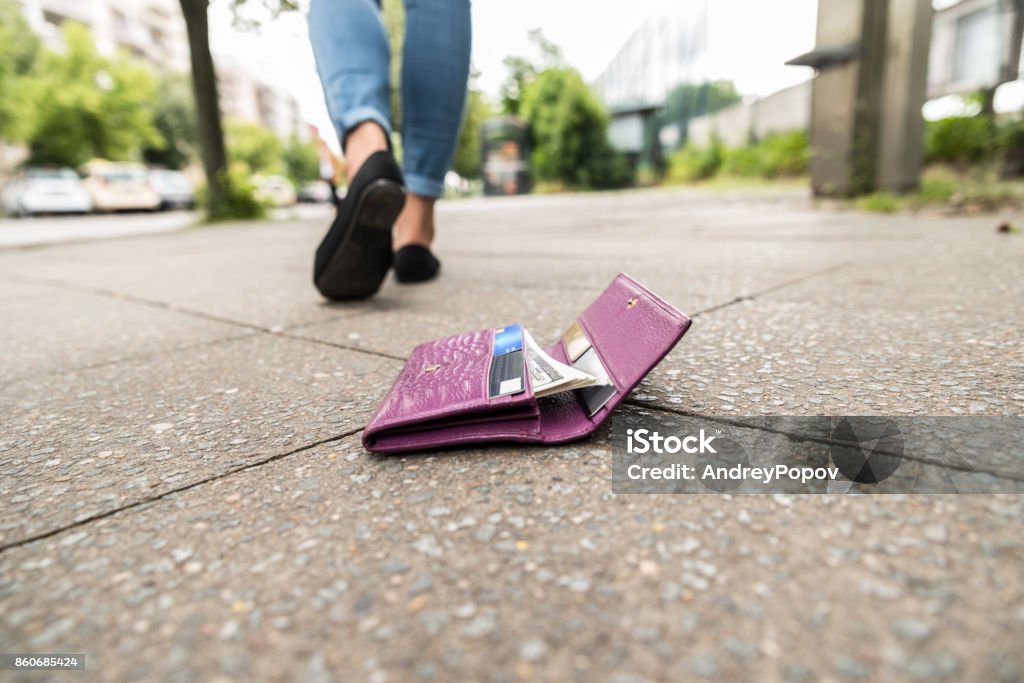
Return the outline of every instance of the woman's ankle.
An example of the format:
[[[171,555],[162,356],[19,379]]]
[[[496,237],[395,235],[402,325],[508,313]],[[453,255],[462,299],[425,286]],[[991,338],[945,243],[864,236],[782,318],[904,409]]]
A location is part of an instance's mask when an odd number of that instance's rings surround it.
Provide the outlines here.
[[[347,178],[351,180],[365,162],[373,153],[389,149],[387,135],[380,125],[373,121],[364,121],[347,133],[345,140],[345,150],[344,154]]]
[[[393,230],[393,246],[395,250],[410,244],[417,244],[429,247],[433,242],[435,234],[434,212],[435,198],[409,193],[405,205],[395,223]]]

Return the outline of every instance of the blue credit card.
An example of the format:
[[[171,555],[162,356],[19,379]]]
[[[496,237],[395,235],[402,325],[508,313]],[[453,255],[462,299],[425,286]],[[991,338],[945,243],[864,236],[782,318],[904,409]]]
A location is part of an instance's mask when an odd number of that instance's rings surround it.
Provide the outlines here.
[[[516,324],[500,328],[496,328],[494,332],[494,339],[493,354],[495,357],[523,349],[523,331],[521,325]]]

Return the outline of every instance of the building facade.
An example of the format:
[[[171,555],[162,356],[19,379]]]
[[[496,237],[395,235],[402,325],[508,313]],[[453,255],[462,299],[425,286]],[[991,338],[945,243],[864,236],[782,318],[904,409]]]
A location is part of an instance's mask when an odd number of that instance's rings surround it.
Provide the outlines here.
[[[61,27],[65,22],[72,21],[83,24],[89,28],[101,53],[111,55],[121,49],[156,68],[180,71],[189,70],[189,48],[184,24],[177,0],[20,0],[28,23],[49,47],[59,50],[61,38]]]
[[[226,117],[259,124],[283,138],[295,136],[305,140],[308,136],[308,128],[303,119],[298,101],[293,95],[270,85],[253,75],[250,69],[225,55],[218,55],[216,59],[219,95],[222,113]]]
[[[29,25],[50,49],[61,49],[61,26],[67,22],[78,22],[90,29],[100,53],[110,56],[121,50],[159,70],[186,72],[190,70],[190,58],[186,28],[178,0],[19,0]],[[250,69],[226,56],[219,55],[216,61],[222,113],[226,116],[261,125],[283,137],[307,137],[307,131],[298,102],[294,96],[261,80]]]
[[[963,0],[951,4],[947,2],[934,15],[929,60],[928,97],[968,93],[992,86],[998,78],[1004,62],[1012,52],[1009,48],[1012,29],[1012,0]],[[1021,73],[1021,65],[1018,57],[1017,72]]]
[[[657,108],[674,85],[699,82],[702,74],[700,56],[706,42],[701,33],[700,5],[683,3],[692,9],[690,15],[679,15],[673,20],[648,20],[630,39],[595,83],[595,87],[613,116],[611,139],[615,147],[625,152],[635,152],[641,141],[639,116],[628,107]],[[1010,46],[1013,21],[1013,0],[935,0],[928,60],[927,98],[971,93],[997,84],[1005,60],[1015,58]],[[755,100],[739,103],[715,113],[691,119],[688,126],[688,138],[698,144],[706,144],[714,135],[732,146],[772,133],[807,129],[810,123],[811,80]],[[664,134],[674,132],[662,130],[661,140],[666,152],[687,136]],[[1017,52],[1017,74],[1024,74],[1024,60]],[[682,41],[676,51],[671,50],[676,41]]]

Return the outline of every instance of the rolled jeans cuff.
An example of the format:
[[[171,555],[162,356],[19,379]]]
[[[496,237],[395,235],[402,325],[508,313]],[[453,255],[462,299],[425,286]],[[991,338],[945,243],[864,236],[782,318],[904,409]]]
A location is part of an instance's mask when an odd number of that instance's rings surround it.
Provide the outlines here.
[[[405,177],[406,185],[409,191],[417,195],[434,198],[440,198],[444,192],[444,185],[443,181],[434,180],[420,175],[415,175],[406,173]]]
[[[385,133],[390,147],[392,131],[388,115],[371,106],[360,106],[350,110],[347,110],[343,116],[335,122],[338,127],[338,134],[344,150],[348,132],[352,130],[360,124],[369,121],[379,124]]]

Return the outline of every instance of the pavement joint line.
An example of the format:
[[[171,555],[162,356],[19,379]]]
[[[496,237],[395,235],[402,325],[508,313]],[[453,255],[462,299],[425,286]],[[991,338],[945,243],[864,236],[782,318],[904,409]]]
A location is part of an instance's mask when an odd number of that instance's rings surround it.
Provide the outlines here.
[[[313,337],[309,337],[289,332],[278,332],[274,335],[298,341],[355,352],[395,361],[404,362],[408,360],[407,358],[391,354],[320,339]]]
[[[286,452],[259,459],[167,490],[163,492],[104,511],[56,528],[5,544],[0,546],[0,554],[9,550],[52,537],[60,534],[127,511],[141,507],[179,493],[185,492],[203,485],[216,482],[237,474],[310,450],[319,446],[348,438],[362,431],[363,427],[351,429],[343,433],[314,441]]]
[[[258,336],[257,332],[243,333],[192,344],[181,345],[159,350],[120,357],[83,365],[64,368],[28,375],[17,377],[0,382],[0,388],[5,388],[24,381],[88,371],[116,365],[122,363],[151,359],[174,354],[252,338]]]
[[[621,403],[636,408],[640,408],[684,417],[697,418],[747,429],[754,429],[783,436],[795,441],[808,441],[825,445],[849,446],[852,442],[821,437],[817,437],[748,423],[726,416],[708,415],[684,410],[652,405],[628,397]],[[1010,481],[1024,482],[1024,476],[1014,476],[968,466],[963,466],[905,454],[901,454],[875,449],[878,453],[913,461],[968,473],[979,473]],[[765,415],[756,417],[772,418],[781,416]],[[794,417],[809,417],[807,416],[790,416]]]
[[[759,298],[786,288],[800,284],[820,276],[825,276],[843,269],[855,263],[851,261],[847,261],[816,271],[761,289],[749,294],[740,295],[731,300],[702,309],[688,316],[692,319],[702,315],[712,313],[745,301],[753,301]]]
[[[295,329],[314,324],[332,322],[358,313],[343,314],[325,321],[312,321],[305,323],[299,323],[285,327],[269,327],[195,310],[177,305],[128,294],[111,289],[76,285],[67,281],[49,278],[36,278],[21,276],[12,280],[24,283],[50,286],[77,292],[86,292],[99,296],[202,319],[251,330],[255,332],[374,356],[403,361],[407,359],[388,354],[354,346],[288,333],[288,329]]]

